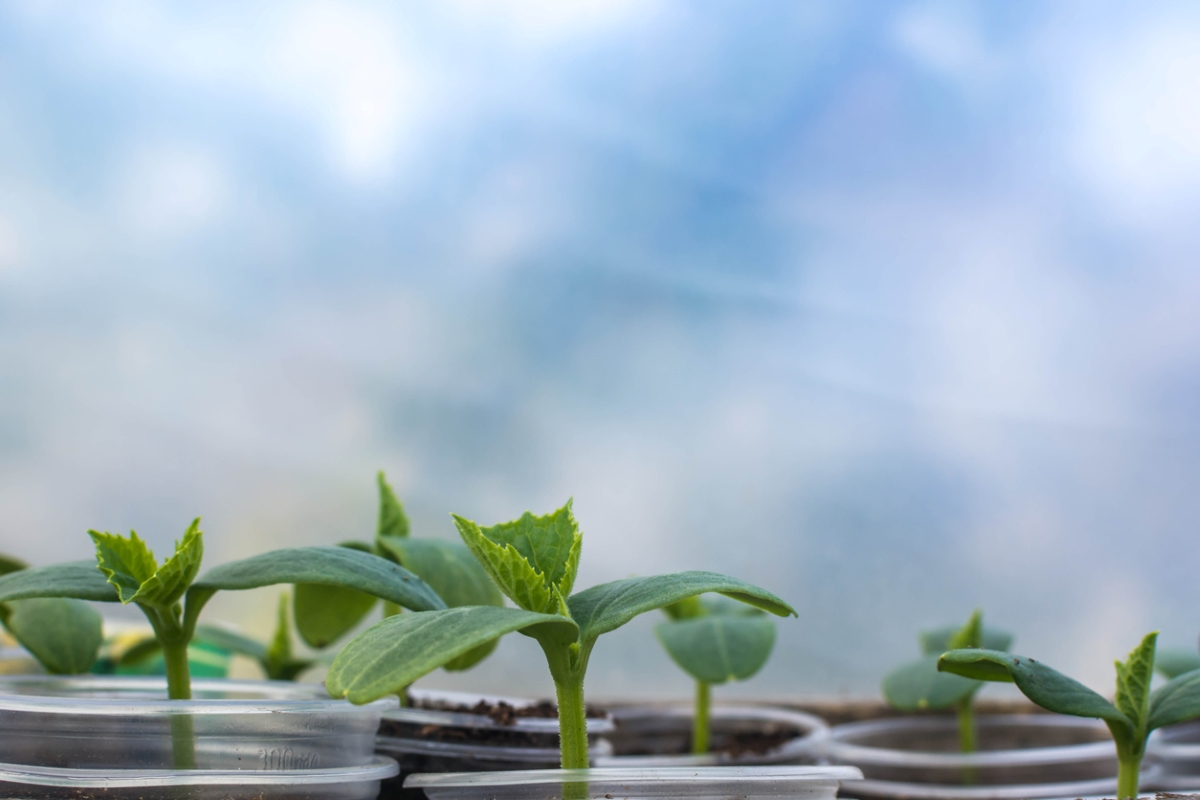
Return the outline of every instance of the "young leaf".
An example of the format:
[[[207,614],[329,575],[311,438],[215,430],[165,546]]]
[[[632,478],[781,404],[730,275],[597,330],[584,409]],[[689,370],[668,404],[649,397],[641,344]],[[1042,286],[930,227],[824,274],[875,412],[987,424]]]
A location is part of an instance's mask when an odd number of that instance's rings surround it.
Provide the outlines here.
[[[123,605],[133,602],[156,608],[168,608],[180,600],[194,579],[199,569],[203,553],[202,533],[197,518],[189,527],[181,541],[176,542],[174,554],[159,568],[152,552],[133,531],[128,539],[117,535],[90,530],[89,534],[95,543],[99,567],[116,589]]]
[[[1024,694],[1037,705],[1054,712],[1077,716],[1095,718],[1125,726],[1132,732],[1133,724],[1123,713],[1097,693],[1068,677],[1032,659],[1002,652],[985,650],[955,650],[940,655],[937,666],[939,671],[952,673],[976,680],[1015,682]]]
[[[766,662],[774,646],[776,632],[773,621],[760,613],[753,616],[737,614],[714,614],[657,624],[655,633],[673,660],[696,680],[718,685],[728,680],[744,680],[758,672]]]
[[[380,538],[377,543],[381,550],[428,583],[451,608],[466,606],[503,606],[503,595],[468,549],[461,543],[416,539],[392,538]],[[494,639],[471,650],[442,666],[448,671],[461,671],[471,667],[488,656],[499,643]]]
[[[534,612],[553,613],[559,610],[560,599],[569,596],[577,573],[582,541],[582,537],[571,510],[572,502],[568,501],[562,508],[548,515],[537,517],[526,511],[518,520],[484,528],[458,515],[452,515],[464,542],[502,591],[520,607]]]
[[[370,611],[377,601],[374,596],[352,589],[339,586],[312,584],[298,584],[294,587],[293,610],[297,632],[308,645],[317,649],[325,648],[339,639],[356,626]],[[374,549],[369,544],[358,542],[342,542],[338,546],[374,554]]]
[[[408,537],[410,529],[409,521],[402,504],[387,481],[383,471],[379,471],[377,477],[380,495],[380,510],[377,531],[377,537]]]
[[[580,626],[580,642],[586,646],[598,636],[620,627],[642,613],[667,606],[691,596],[712,592],[724,595],[780,616],[796,615],[794,609],[774,594],[741,580],[711,572],[689,571],[651,577],[625,579],[595,586],[572,596],[567,601],[571,616]]]
[[[980,681],[945,672],[938,672],[938,655],[927,655],[921,660],[904,665],[890,673],[883,681],[882,690],[889,705],[901,711],[939,710],[956,706],[973,695],[983,685]]]
[[[967,623],[948,640],[948,650],[971,648],[980,648],[982,644],[982,612],[976,609],[972,614]]]
[[[1153,692],[1150,697],[1147,731],[1191,720],[1200,717],[1200,669],[1181,674]]]
[[[962,630],[960,626],[947,626],[938,629],[922,632],[920,636],[922,651],[923,655],[937,655],[955,648],[950,645],[950,639]],[[983,626],[980,641],[977,646],[981,649],[1001,651],[1007,651],[1011,646],[1013,639],[1012,634],[1002,630]]]
[[[1193,651],[1173,648],[1160,650],[1156,653],[1155,669],[1166,678],[1171,679],[1183,674],[1200,668],[1200,653]]]
[[[700,596],[690,596],[674,603],[669,604],[660,609],[672,620],[680,620],[691,619],[704,616],[710,613],[702,602]]]
[[[417,679],[481,644],[517,630],[575,641],[579,631],[571,620],[556,616],[503,607],[477,606],[398,615],[384,619],[355,638],[338,654],[327,677],[326,686],[332,697],[347,697],[351,702],[361,704],[397,692]]]
[[[27,569],[28,565],[22,561],[13,557],[0,554],[0,576],[17,571]]]
[[[1153,677],[1157,632],[1153,632],[1144,637],[1140,645],[1131,652],[1125,662],[1116,662],[1117,682],[1115,705],[1129,720],[1133,725],[1137,738],[1145,738],[1151,679]]]
[[[430,587],[406,569],[385,559],[353,549],[341,547],[305,547],[282,549],[218,566],[208,571],[197,580],[188,591],[185,626],[193,628],[202,607],[217,590],[242,590],[271,585],[306,583],[339,586],[356,589],[414,610],[428,610],[444,608],[445,604]]]
[[[60,598],[33,598],[0,605],[0,620],[18,642],[36,657],[50,674],[79,674],[87,672],[95,662],[103,637],[101,615],[86,603],[79,600]]]
[[[117,591],[97,568],[95,561],[79,561],[13,572],[0,577],[0,602],[42,597],[57,597],[106,602],[119,602]]]

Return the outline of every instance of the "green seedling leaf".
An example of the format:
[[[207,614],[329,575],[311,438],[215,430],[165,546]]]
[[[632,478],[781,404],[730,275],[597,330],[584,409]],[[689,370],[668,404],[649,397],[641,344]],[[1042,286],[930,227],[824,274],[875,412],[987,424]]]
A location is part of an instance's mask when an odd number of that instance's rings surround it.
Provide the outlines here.
[[[968,699],[982,686],[981,682],[950,673],[938,671],[938,655],[929,655],[920,660],[904,665],[890,673],[884,680],[882,688],[886,701],[894,708],[907,712],[944,709],[956,706]]]
[[[582,541],[582,537],[571,510],[572,502],[568,501],[562,508],[548,515],[537,517],[527,512],[518,520],[484,528],[458,515],[452,515],[465,544],[502,591],[521,608],[539,613],[553,613],[560,610],[561,600],[569,596],[577,573]]]
[[[1136,739],[1144,739],[1148,732],[1146,728],[1148,714],[1151,677],[1153,677],[1157,631],[1147,635],[1139,645],[1130,653],[1125,662],[1116,662],[1117,682],[1115,705],[1132,723]]]
[[[1200,668],[1200,653],[1188,650],[1171,648],[1160,650],[1156,653],[1155,666],[1156,670],[1166,678],[1171,679]]]
[[[716,573],[699,571],[689,571],[651,577],[624,579],[592,587],[568,598],[571,617],[580,625],[580,642],[585,646],[601,635],[620,627],[641,613],[665,607],[691,596],[712,592],[720,594],[780,616],[796,615],[794,609],[776,595],[746,582]]]
[[[13,572],[0,577],[0,602],[43,597],[56,597],[105,602],[119,602],[117,591],[97,568],[95,561],[79,561]]]
[[[1193,670],[1174,678],[1150,695],[1147,731],[1187,721],[1200,717],[1200,670]]]
[[[948,640],[948,649],[980,648],[982,641],[982,613],[977,608],[972,614],[967,623]]]
[[[922,632],[920,636],[922,651],[924,655],[937,655],[955,648],[950,645],[950,639],[962,630],[960,626],[947,626],[939,629]],[[977,646],[981,649],[1001,651],[1007,651],[1011,646],[1013,639],[1013,635],[1005,631],[983,626],[980,642]]]
[[[98,566],[115,588],[123,605],[134,602],[155,608],[168,608],[180,600],[194,579],[199,569],[203,553],[202,533],[197,518],[189,527],[182,540],[176,542],[174,554],[160,567],[148,546],[132,531],[129,538],[92,530],[88,532],[95,543]]]
[[[317,649],[325,648],[342,637],[357,625],[370,611],[377,601],[374,596],[353,589],[337,586],[310,584],[297,584],[294,588],[293,611],[297,632],[308,645]],[[360,542],[344,542],[338,546],[374,554],[374,550],[370,545]]]
[[[410,524],[402,504],[389,484],[383,471],[379,471],[377,477],[380,495],[380,510],[377,531],[377,538],[390,537],[407,538],[410,532]]]
[[[1014,682],[1029,699],[1047,710],[1070,715],[1100,719],[1132,728],[1132,723],[1122,712],[1097,693],[1068,677],[1030,658],[989,650],[954,650],[940,655],[937,666],[939,671],[952,673],[975,680],[1006,682]]]
[[[232,653],[250,658],[261,663],[267,659],[267,647],[256,639],[218,625],[197,625],[194,639],[201,639]]]
[[[21,570],[27,569],[28,565],[22,561],[13,557],[0,554],[0,576]]]
[[[691,619],[704,616],[710,613],[702,602],[700,596],[691,596],[677,602],[669,604],[661,609],[671,620],[680,620]]]
[[[335,659],[325,683],[333,697],[345,697],[355,703],[365,703],[399,691],[417,679],[478,646],[513,631],[520,631],[544,638],[575,641],[579,630],[572,621],[562,617],[503,607],[475,606],[392,616],[376,624],[350,642]]]
[[[384,553],[426,581],[451,608],[467,606],[502,606],[505,598],[480,564],[462,543],[390,537],[378,539],[377,544]],[[449,671],[461,671],[471,667],[488,656],[499,643],[494,639],[447,663],[442,667]]]
[[[770,656],[776,637],[775,625],[771,619],[759,612],[753,615],[731,614],[714,614],[661,623],[656,626],[655,633],[673,660],[685,671],[697,680],[712,684],[719,684],[731,680],[745,680],[759,671]]]
[[[352,588],[414,610],[429,610],[445,608],[445,604],[427,584],[407,570],[383,558],[345,547],[305,547],[282,549],[218,566],[208,571],[197,580],[188,591],[186,626],[192,629],[203,605],[217,590],[242,590],[271,585],[308,583]]]
[[[86,673],[96,660],[103,639],[101,615],[86,603],[76,599],[54,598],[33,598],[0,605],[0,620],[18,642],[33,655],[50,673],[67,675]]]

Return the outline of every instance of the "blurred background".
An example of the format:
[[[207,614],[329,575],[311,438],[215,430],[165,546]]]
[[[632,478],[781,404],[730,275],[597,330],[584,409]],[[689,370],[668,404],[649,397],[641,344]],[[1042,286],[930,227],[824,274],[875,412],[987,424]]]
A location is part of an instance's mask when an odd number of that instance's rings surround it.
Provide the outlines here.
[[[973,608],[1017,634],[1016,648],[1111,692],[1111,663],[1155,627],[1163,645],[1194,647],[1200,628],[1200,312],[1200,9],[1188,2],[604,2],[272,3],[12,2],[0,4],[0,548],[38,564],[92,555],[86,529],[137,530],[163,554],[197,514],[203,516],[209,565],[276,547],[371,537],[377,510],[374,471],[386,469],[422,536],[454,538],[451,510],[488,524],[558,507],[571,495],[586,539],[579,585],[689,567],[726,571],[779,592],[801,611],[780,626],[776,654],[760,676],[717,696],[874,695],[887,669],[916,655],[919,628],[964,620]],[[604,639],[594,655],[588,690],[598,696],[690,695],[692,685],[655,643],[651,615]],[[429,676],[421,685],[550,695],[541,653],[531,640],[514,635],[475,673]],[[275,591],[219,596],[206,613],[265,635],[273,625]]]

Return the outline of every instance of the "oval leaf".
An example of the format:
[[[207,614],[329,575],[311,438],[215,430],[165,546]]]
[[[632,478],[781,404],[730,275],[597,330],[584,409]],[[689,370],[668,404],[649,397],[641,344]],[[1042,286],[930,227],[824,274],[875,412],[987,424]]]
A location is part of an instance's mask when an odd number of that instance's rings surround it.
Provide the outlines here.
[[[1200,653],[1188,650],[1171,648],[1160,650],[1157,654],[1155,662],[1155,669],[1166,678],[1171,679],[1183,674],[1200,668]]]
[[[930,655],[918,661],[904,665],[895,670],[884,679],[882,689],[886,700],[892,707],[902,711],[939,710],[955,706],[971,696],[982,686],[981,682],[950,673],[938,671],[938,655]]]
[[[1063,714],[1100,719],[1125,726],[1132,734],[1133,724],[1123,713],[1100,695],[1076,681],[1034,660],[997,651],[967,649],[950,651],[940,656],[937,663],[938,670],[952,673],[973,679],[1016,683],[1019,689],[1034,703],[1048,710]]]
[[[731,680],[745,680],[759,671],[768,659],[774,646],[776,634],[774,622],[764,615],[748,616],[723,614],[659,623],[655,629],[656,635],[674,661],[693,678],[706,683],[719,684]]]
[[[691,571],[651,577],[625,579],[595,586],[570,597],[568,603],[572,618],[580,625],[580,641],[586,644],[600,635],[620,627],[640,614],[672,604],[691,596],[711,592],[719,593],[780,616],[796,615],[794,609],[774,594],[741,580],[712,572]]]
[[[293,607],[296,629],[303,640],[310,646],[317,649],[323,649],[339,639],[356,626],[376,604],[376,597],[357,590],[336,586],[312,584],[296,584],[294,588]]]
[[[95,661],[103,639],[101,615],[86,603],[76,599],[54,598],[34,598],[7,603],[2,614],[4,625],[21,645],[36,657],[49,673],[66,675],[87,673]]]
[[[28,565],[22,561],[13,557],[0,554],[0,576],[17,571],[27,569]]]
[[[472,649],[507,633],[519,630],[544,633],[553,632],[561,639],[575,640],[579,629],[567,618],[509,608],[486,606],[475,606],[392,616],[383,620],[356,637],[338,654],[327,677],[326,686],[332,697],[347,697],[353,703],[361,704],[398,692],[419,678]]]
[[[1147,730],[1153,730],[1164,726],[1176,724],[1200,717],[1200,668],[1180,675],[1153,692],[1150,698]]]
[[[380,538],[377,545],[402,565],[426,581],[450,607],[487,605],[500,606],[504,605],[504,596],[469,550],[462,543],[415,539]],[[498,644],[498,640],[492,640],[445,664],[444,668],[449,671],[461,671],[471,667],[488,656]]]
[[[93,559],[18,571],[0,577],[0,602],[43,597],[57,597],[106,602],[119,602],[117,591],[100,571]]]

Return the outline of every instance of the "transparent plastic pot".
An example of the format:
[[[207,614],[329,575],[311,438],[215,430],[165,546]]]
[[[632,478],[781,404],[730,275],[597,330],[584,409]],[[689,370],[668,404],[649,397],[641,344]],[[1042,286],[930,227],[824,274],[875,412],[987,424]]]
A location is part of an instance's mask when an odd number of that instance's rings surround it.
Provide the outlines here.
[[[397,764],[374,753],[374,738],[382,713],[398,704],[394,698],[359,707],[329,698],[321,686],[261,681],[193,680],[193,701],[166,700],[165,679],[112,676],[62,677],[58,676],[0,677],[0,797],[45,798],[52,800],[98,796],[114,799],[149,800],[186,797],[225,800],[269,798],[356,800],[376,797],[381,781],[398,773]],[[190,743],[181,762],[180,741]]]
[[[690,755],[693,715],[692,706],[654,705],[609,708],[616,729],[607,738],[612,742],[613,756],[596,758],[593,765],[600,767],[683,767],[766,764],[814,764],[820,756],[820,746],[830,730],[825,722],[814,715],[782,708],[765,706],[713,706],[710,711],[711,752],[704,755]]]
[[[1115,748],[1107,728],[1100,721],[1056,715],[1029,714],[982,716],[977,719],[978,752],[967,754],[958,752],[958,723],[954,717],[903,717],[852,723],[833,727],[820,749],[830,764],[854,765],[862,769],[865,779],[852,787],[852,797],[911,798],[915,800],[1005,800],[1088,796],[1115,792],[1117,767]],[[1148,762],[1143,769],[1144,784],[1153,772]]]
[[[787,798],[810,798],[814,800],[832,800],[837,796],[839,783],[860,778],[862,773],[855,768],[776,765],[735,767],[595,768],[584,770],[552,770],[414,775],[405,780],[405,788],[423,790],[429,800],[555,800],[566,796],[575,800],[610,798],[637,800],[641,798],[669,799],[760,800]]]
[[[1157,730],[1150,737],[1147,748],[1147,758],[1153,761],[1155,768],[1151,784],[1155,789],[1172,792],[1200,793],[1200,722],[1190,722]]]
[[[516,709],[531,707],[537,702],[527,699],[419,689],[409,690],[411,706],[384,712],[376,745],[377,752],[398,760],[402,778],[413,773],[462,772],[547,769],[557,767],[560,762],[558,719],[518,716],[506,725],[484,714],[420,707],[423,703],[471,708],[482,702],[490,704],[506,703]],[[611,719],[589,718],[587,724],[590,757],[595,760],[612,754],[611,746],[602,736],[614,731]],[[420,792],[401,791],[401,780],[388,782],[384,787],[383,797],[420,798]]]

